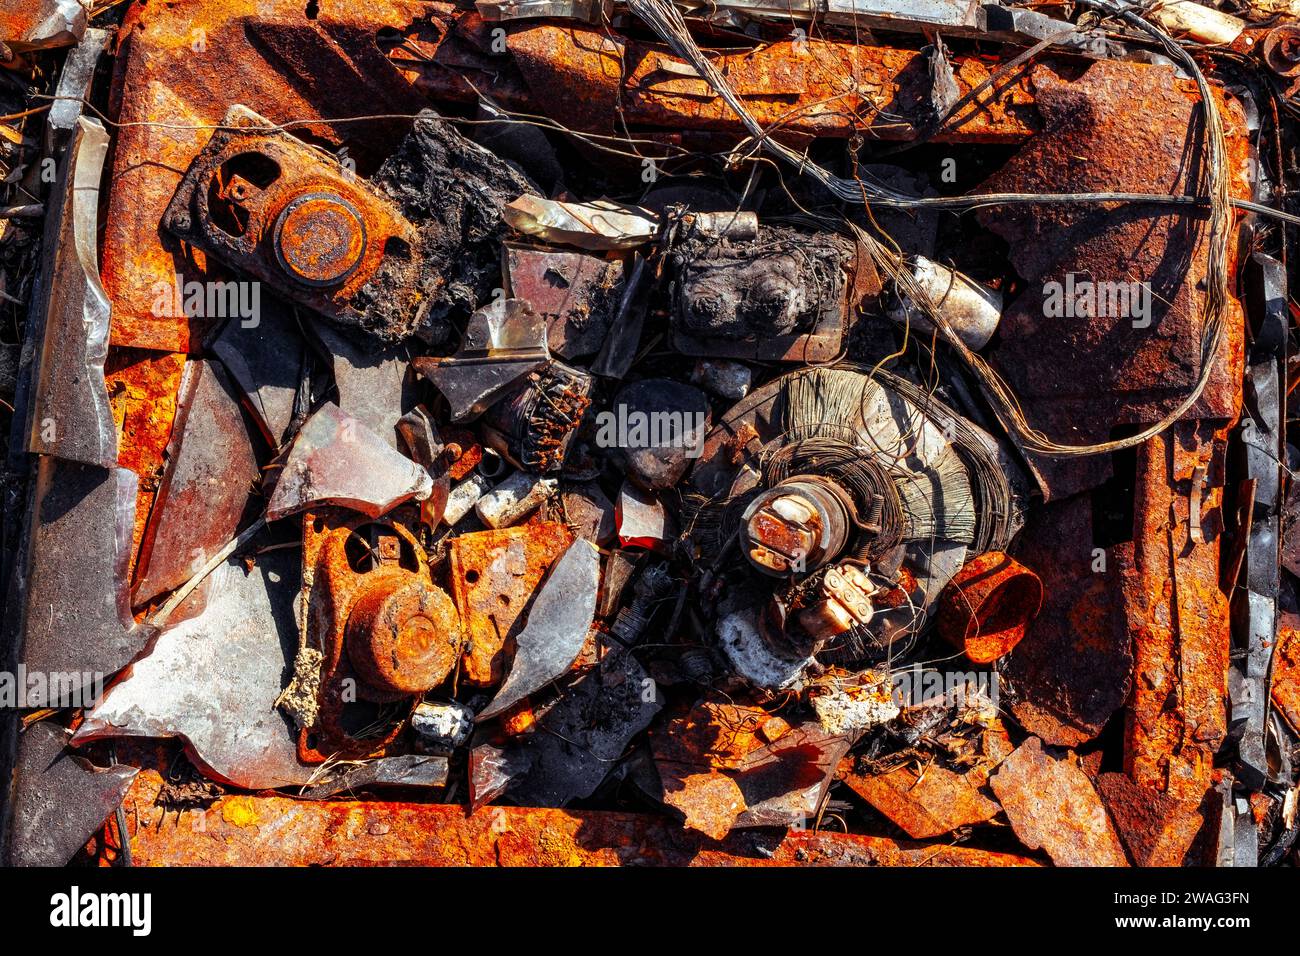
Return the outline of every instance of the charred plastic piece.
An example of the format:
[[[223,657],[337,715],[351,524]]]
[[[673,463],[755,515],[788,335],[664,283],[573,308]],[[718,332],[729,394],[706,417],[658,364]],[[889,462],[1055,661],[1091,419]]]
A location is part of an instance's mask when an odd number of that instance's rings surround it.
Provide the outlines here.
[[[673,251],[674,278],[672,284],[673,346],[687,355],[806,362],[828,361],[838,354],[846,327],[847,295],[846,267],[853,257],[848,243],[831,234],[806,234],[786,227],[759,226],[757,239],[743,241],[691,233]]]
[[[563,806],[573,800],[589,797],[617,766],[635,735],[645,729],[663,706],[661,695],[644,693],[649,675],[632,654],[614,649],[570,685],[560,699],[538,716],[537,731],[514,738],[501,749],[486,742],[475,747],[470,758],[470,806],[477,807],[508,789],[512,799],[526,805]]]
[[[749,392],[752,384],[753,372],[748,366],[736,361],[700,359],[691,373],[691,381],[705,390],[721,397],[736,400],[743,399]]]
[[[632,602],[620,611],[610,629],[610,634],[624,646],[630,647],[638,641],[645,630],[659,603],[671,593],[675,583],[665,564],[656,564],[646,569],[634,585]]]
[[[485,441],[513,464],[522,469],[543,474],[560,471],[568,454],[574,437],[590,406],[593,383],[590,374],[557,362],[552,362],[529,377],[528,381],[493,406],[486,415]]]
[[[412,261],[418,262],[418,289],[423,302],[417,332],[433,345],[444,340],[450,329],[448,317],[472,312],[487,303],[501,283],[501,248],[508,230],[501,211],[508,202],[537,189],[518,168],[465,137],[432,110],[422,111],[398,150],[386,160],[373,179],[376,186],[392,197],[405,217],[420,226]],[[403,302],[410,273],[397,258],[385,261],[375,282],[363,289],[357,302],[396,326],[406,318],[396,306]]]
[[[480,414],[526,376],[542,367],[549,359],[545,321],[533,312],[529,303],[520,299],[498,299],[471,315],[460,350],[451,357],[420,357],[412,361],[417,370],[434,384],[449,402],[453,422],[467,421]]]
[[[268,283],[289,298],[344,325],[365,329],[392,341],[414,332],[421,308],[416,230],[389,198],[324,154],[280,130],[245,106],[232,106],[219,129],[188,169],[164,215],[163,227],[235,267]],[[387,273],[405,278],[385,290],[386,308],[377,312],[359,291],[378,276],[382,265]]]

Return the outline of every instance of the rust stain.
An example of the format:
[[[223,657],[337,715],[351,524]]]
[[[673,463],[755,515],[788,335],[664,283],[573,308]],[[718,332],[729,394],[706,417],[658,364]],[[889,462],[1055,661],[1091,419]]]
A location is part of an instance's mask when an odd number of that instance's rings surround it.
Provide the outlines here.
[[[1274,703],[1294,729],[1300,734],[1300,615],[1293,613],[1282,613],[1277,642],[1273,657],[1273,670],[1271,696]]]

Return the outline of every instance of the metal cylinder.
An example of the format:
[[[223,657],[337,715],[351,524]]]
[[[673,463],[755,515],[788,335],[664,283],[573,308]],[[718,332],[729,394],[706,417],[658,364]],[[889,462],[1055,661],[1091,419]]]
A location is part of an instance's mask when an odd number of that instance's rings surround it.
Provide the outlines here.
[[[969,561],[940,593],[937,624],[940,635],[975,663],[990,663],[1010,652],[1025,636],[1027,623],[1040,611],[1044,593],[1041,581],[1035,573],[1002,552],[986,552]]]
[[[364,220],[354,205],[338,196],[327,193],[313,192],[296,197],[285,206],[276,219],[273,232],[273,243],[277,262],[292,279],[307,286],[328,286],[341,283],[360,265],[366,250],[367,232]]]
[[[910,265],[912,277],[927,294],[943,317],[966,346],[974,352],[988,344],[1000,322],[1003,304],[1001,294],[980,284],[960,273],[920,256],[915,256]],[[899,305],[888,313],[891,320],[901,324],[910,323],[913,329],[929,334],[934,332],[934,325],[924,311],[902,295]]]
[[[387,568],[364,576],[364,591],[354,604],[346,625],[346,644],[350,661],[363,683],[386,693],[411,694],[422,693],[438,685],[449,675],[460,653],[462,644],[460,621],[451,598],[441,589],[417,579],[401,568]]]
[[[764,573],[779,576],[807,573],[833,559],[843,551],[852,529],[851,513],[852,503],[846,493],[828,480],[812,476],[798,476],[786,480],[758,496],[748,507],[742,517],[742,541],[744,553],[753,566]]]

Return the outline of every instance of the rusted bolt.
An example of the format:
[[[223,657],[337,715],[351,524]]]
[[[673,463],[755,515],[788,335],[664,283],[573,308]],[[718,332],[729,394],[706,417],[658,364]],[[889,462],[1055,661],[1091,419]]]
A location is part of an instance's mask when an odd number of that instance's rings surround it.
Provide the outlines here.
[[[459,617],[449,596],[441,589],[413,579],[407,571],[391,567],[364,576],[363,590],[348,618],[346,636],[349,659],[363,682],[378,689],[403,694],[422,693],[440,684],[453,668],[461,648]]]
[[[945,640],[963,651],[973,663],[989,663],[1009,653],[1024,636],[1028,622],[1036,616],[1041,608],[1044,593],[1041,581],[1036,574],[1004,553],[987,551],[968,562],[943,590],[939,598],[938,629]]]
[[[274,227],[273,242],[277,260],[286,273],[295,280],[308,286],[329,286],[342,282],[360,265],[366,249],[367,235],[364,221],[355,206],[341,197],[325,193],[309,193],[297,197],[287,204],[278,216]]]

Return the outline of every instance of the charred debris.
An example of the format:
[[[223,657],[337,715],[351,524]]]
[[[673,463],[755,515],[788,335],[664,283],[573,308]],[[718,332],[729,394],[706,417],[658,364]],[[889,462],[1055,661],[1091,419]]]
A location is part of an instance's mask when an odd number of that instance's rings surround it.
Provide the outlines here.
[[[581,0],[459,3],[203,0],[163,4],[46,0],[0,4],[0,368],[7,416],[1,852],[17,863],[881,863],[895,865],[1294,865],[1300,664],[1295,433],[1286,408],[1296,378],[1290,281],[1300,8],[1283,3],[1075,4]]]

